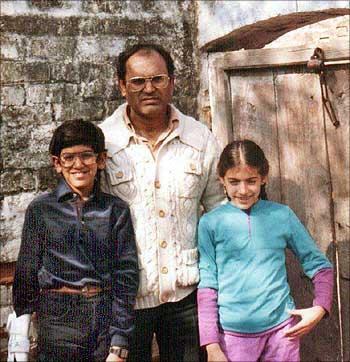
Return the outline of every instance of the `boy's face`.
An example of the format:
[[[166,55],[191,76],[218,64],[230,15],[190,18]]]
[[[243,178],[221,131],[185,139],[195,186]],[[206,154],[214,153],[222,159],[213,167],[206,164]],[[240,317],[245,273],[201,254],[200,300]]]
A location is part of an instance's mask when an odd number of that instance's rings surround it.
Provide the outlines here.
[[[56,172],[61,174],[72,190],[84,198],[88,197],[91,193],[93,189],[95,177],[98,169],[103,169],[105,166],[106,154],[102,153],[98,155],[94,153],[92,146],[80,145],[75,146],[69,147],[61,149],[60,157],[52,156],[52,161],[56,170]]]

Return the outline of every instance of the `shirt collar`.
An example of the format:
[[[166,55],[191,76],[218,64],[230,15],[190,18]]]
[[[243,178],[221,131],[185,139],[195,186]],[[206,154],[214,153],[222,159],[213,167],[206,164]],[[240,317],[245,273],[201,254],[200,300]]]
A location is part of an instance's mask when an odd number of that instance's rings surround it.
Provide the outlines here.
[[[56,189],[56,197],[58,202],[71,201],[76,201],[80,200],[80,196],[71,189],[67,183],[64,178],[61,178]],[[88,200],[89,201],[93,199],[94,199],[98,192],[99,188],[97,184],[97,182],[95,182],[94,189]]]
[[[131,121],[126,120],[127,114],[127,103],[120,105],[109,119],[107,123],[101,127],[104,131],[106,139],[106,145],[108,150],[108,154],[112,155],[127,147],[130,143],[130,139],[135,135],[127,123]],[[169,103],[170,111],[170,122],[178,121],[177,125],[171,133],[172,138],[179,137],[182,142],[198,149],[201,150],[203,146],[203,137],[201,137],[202,133],[191,128],[192,124],[187,124],[186,118],[190,118],[181,113],[176,107]],[[117,121],[122,120],[124,121]]]

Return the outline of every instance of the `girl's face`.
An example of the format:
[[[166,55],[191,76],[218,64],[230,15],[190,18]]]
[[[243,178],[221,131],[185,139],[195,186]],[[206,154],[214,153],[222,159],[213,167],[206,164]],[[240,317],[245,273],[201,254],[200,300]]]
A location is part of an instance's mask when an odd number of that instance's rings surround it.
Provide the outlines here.
[[[227,194],[231,199],[231,202],[237,207],[241,209],[248,209],[258,200],[261,188],[261,186],[265,184],[267,180],[267,176],[261,176],[258,172],[257,168],[243,164],[232,168],[228,170],[223,178],[220,178],[221,183],[223,184],[226,190]]]

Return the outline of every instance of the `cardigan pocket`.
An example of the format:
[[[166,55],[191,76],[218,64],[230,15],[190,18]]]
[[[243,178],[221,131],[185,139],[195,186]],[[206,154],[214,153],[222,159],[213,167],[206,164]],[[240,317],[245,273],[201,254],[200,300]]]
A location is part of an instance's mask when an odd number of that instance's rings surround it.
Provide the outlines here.
[[[116,168],[112,169],[110,168],[107,172],[112,193],[128,203],[131,203],[135,198],[137,194],[137,190],[134,182],[133,177],[131,170],[117,169]]]
[[[192,249],[182,250],[179,258],[178,259],[177,281],[177,285],[185,287],[191,285],[197,284],[199,281],[198,255],[198,248],[194,248]]]
[[[201,186],[202,172],[202,167],[201,163],[197,160],[193,159],[185,159],[183,169],[183,174],[181,174],[180,184],[179,191],[179,197],[184,198],[197,198],[201,191],[200,184]]]

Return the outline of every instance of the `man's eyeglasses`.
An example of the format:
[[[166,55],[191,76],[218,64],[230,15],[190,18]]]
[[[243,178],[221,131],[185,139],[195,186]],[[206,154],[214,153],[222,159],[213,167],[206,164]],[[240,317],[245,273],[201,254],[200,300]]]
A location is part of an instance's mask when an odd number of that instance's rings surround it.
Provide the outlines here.
[[[81,162],[85,165],[90,165],[95,164],[97,160],[98,154],[95,153],[91,151],[83,151],[85,152],[73,153],[65,153],[61,154],[58,158],[59,159],[62,166],[67,167],[72,167],[74,164],[77,158],[79,158]]]
[[[146,81],[150,81],[153,87],[159,89],[165,88],[168,86],[170,78],[168,75],[164,74],[158,74],[160,75],[155,75],[151,77],[134,77],[127,80],[126,81],[127,84],[129,84],[130,90],[133,92],[137,92],[143,90],[146,85]]]

